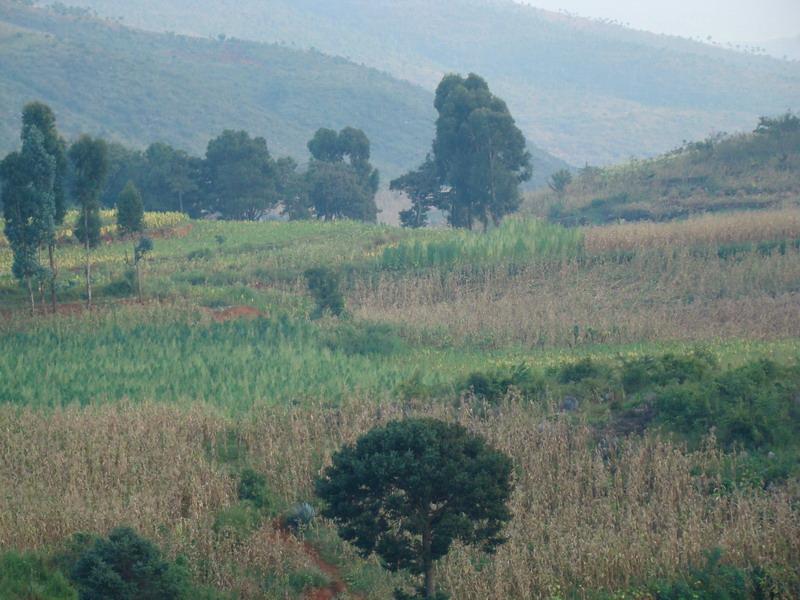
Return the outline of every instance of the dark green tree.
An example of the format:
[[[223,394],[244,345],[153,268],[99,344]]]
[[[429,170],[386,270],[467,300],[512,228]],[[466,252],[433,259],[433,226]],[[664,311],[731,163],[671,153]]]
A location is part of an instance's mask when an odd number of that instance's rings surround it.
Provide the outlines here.
[[[119,233],[124,236],[140,233],[144,230],[144,209],[141,195],[139,191],[132,181],[129,181],[125,188],[120,194],[117,203],[117,225]]]
[[[185,569],[166,560],[157,547],[128,528],[119,528],[110,532],[107,538],[96,539],[78,558],[69,575],[79,589],[81,600],[138,600],[142,599],[161,600],[174,600],[191,597],[187,592],[190,587],[188,574]]]
[[[27,288],[31,305],[31,313],[35,313],[35,299],[33,291],[33,281],[45,275],[38,256],[40,247],[49,245],[55,238],[55,202],[53,188],[55,173],[55,159],[48,153],[44,143],[44,137],[35,125],[24,128],[21,152],[7,155],[0,167],[0,177],[3,183],[3,209],[5,221],[5,234],[13,253],[13,273]]]
[[[146,169],[142,175],[141,182],[144,201],[149,210],[187,212],[186,198],[195,195],[199,188],[199,179],[201,167],[200,161],[184,152],[163,143],[154,143],[149,146],[144,154]]]
[[[451,190],[446,196],[449,222],[456,227],[472,228],[476,221],[487,227],[490,221],[496,224],[506,215],[518,209],[520,201],[519,185],[531,178],[530,154],[526,151],[524,136],[517,127],[505,103],[492,94],[486,82],[473,73],[465,79],[458,75],[446,75],[438,87],[435,99],[435,107],[439,114],[436,124],[436,136],[432,147],[440,185]]]
[[[277,184],[277,190],[282,208],[282,213],[292,220],[304,220],[312,217],[312,208],[310,204],[306,177],[298,171],[298,166],[296,161],[288,156],[276,160]]]
[[[377,209],[375,198],[379,185],[379,172],[370,165],[370,143],[363,131],[348,126],[339,133],[326,129],[320,129],[307,146],[313,157],[306,176],[307,207],[319,218],[329,220],[344,218],[372,222],[377,220]]]
[[[278,204],[278,196],[276,186],[276,166],[269,153],[265,139],[260,137],[252,138],[244,131],[233,131],[227,130],[218,137],[209,142],[204,165],[204,190],[208,210],[219,213],[223,219],[238,220],[258,220]]]
[[[85,270],[87,306],[91,307],[92,299],[91,272],[91,250],[100,243],[101,224],[99,212],[100,207],[99,200],[108,170],[108,152],[106,143],[101,138],[94,139],[84,134],[69,150],[69,156],[73,166],[74,177],[73,186],[73,194],[79,206],[79,215],[74,228],[75,237],[85,246]]]
[[[325,267],[319,267],[310,269],[305,272],[305,276],[309,290],[316,303],[316,307],[312,316],[314,318],[318,318],[329,312],[334,316],[340,316],[344,311],[344,299],[341,290],[341,279],[339,273]]]
[[[49,106],[40,102],[33,102],[28,104],[23,108],[22,121],[22,135],[25,136],[25,131],[31,127],[37,128],[42,134],[45,151],[53,158],[55,167],[52,189],[54,208],[53,218],[55,227],[62,224],[66,213],[66,182],[68,163],[65,140],[60,136],[57,130],[55,115]],[[48,255],[50,267],[50,287],[52,310],[56,312],[56,284],[57,270],[55,254],[55,233],[47,240]]]
[[[365,557],[376,552],[390,570],[405,569],[424,578],[422,592],[425,598],[435,597],[434,563],[447,554],[454,540],[476,545],[491,553],[504,540],[501,535],[504,524],[512,518],[507,505],[512,489],[512,463],[506,455],[489,447],[481,437],[472,434],[460,425],[425,418],[393,422],[369,432],[333,456],[333,462],[316,484],[317,494],[326,504],[323,514],[337,524],[340,536],[354,544]]]
[[[428,222],[428,215],[430,208],[442,205],[445,195],[439,182],[435,163],[429,155],[420,167],[390,182],[390,190],[403,192],[411,201],[411,208],[400,212],[400,220],[403,227],[417,228],[426,226]]]

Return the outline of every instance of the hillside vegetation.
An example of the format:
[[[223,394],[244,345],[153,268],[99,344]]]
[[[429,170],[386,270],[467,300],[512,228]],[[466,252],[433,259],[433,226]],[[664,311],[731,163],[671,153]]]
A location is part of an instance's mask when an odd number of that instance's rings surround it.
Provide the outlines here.
[[[688,143],[669,153],[654,159],[633,161],[614,167],[581,169],[562,190],[541,190],[528,196],[527,208],[554,221],[566,224],[593,224],[626,221],[663,221],[698,213],[797,206],[800,200],[800,118],[790,113],[777,118],[762,118],[758,127],[753,133],[712,137],[700,142]]]
[[[293,156],[301,163],[307,159],[306,143],[318,128],[353,126],[364,130],[372,141],[374,161],[387,180],[418,163],[429,149],[435,116],[432,93],[379,72],[314,51],[228,39],[202,39],[146,33],[70,11],[35,10],[12,0],[0,1],[0,149],[13,150],[18,144],[18,107],[31,100],[42,100],[54,108],[64,133],[71,136],[87,132],[140,148],[159,140],[201,156],[209,140],[225,129],[243,129],[267,139],[272,154]],[[544,184],[548,175],[565,164],[533,146],[535,183]]]
[[[73,565],[112,530],[125,524],[156,543],[185,586],[207,586],[187,598],[315,598],[351,595],[382,600],[410,578],[388,573],[337,539],[332,523],[314,516],[313,480],[342,444],[395,417],[431,416],[461,423],[513,457],[517,477],[507,542],[490,558],[457,545],[437,569],[442,586],[454,598],[653,598],[657,590],[747,599],[768,588],[772,598],[791,599],[800,591],[797,472],[800,377],[799,327],[800,219],[797,209],[696,217],[683,221],[569,229],[539,221],[510,219],[488,234],[447,230],[409,230],[348,222],[257,223],[193,221],[174,214],[146,215],[146,233],[155,243],[142,266],[144,302],[138,303],[130,263],[131,240],[120,237],[106,211],[103,243],[95,251],[95,311],[82,308],[82,250],[62,228],[58,246],[60,314],[27,316],[25,295],[9,274],[10,250],[0,247],[0,382],[0,547],[7,550],[0,586],[13,599],[34,580],[53,597],[74,598],[83,576]],[[346,310],[338,317],[321,312],[305,281],[309,267],[337,275]]]
[[[193,0],[73,0],[69,3],[92,7],[104,16],[123,17],[125,23],[159,31],[172,31],[215,38],[219,34],[319,50],[374,67],[432,90],[445,72],[477,72],[488,78],[494,90],[507,101],[527,137],[572,165],[607,164],[636,156],[657,154],[675,147],[684,140],[701,139],[712,131],[741,131],[760,115],[800,108],[800,64],[728,51],[683,39],[646,33],[539,10],[508,0],[451,0],[432,2],[425,0],[344,0],[333,3],[326,0],[245,0],[241,1]]]

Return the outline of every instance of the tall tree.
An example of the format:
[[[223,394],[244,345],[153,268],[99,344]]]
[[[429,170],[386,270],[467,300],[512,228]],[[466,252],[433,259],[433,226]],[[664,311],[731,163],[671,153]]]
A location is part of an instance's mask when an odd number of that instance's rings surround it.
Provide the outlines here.
[[[226,130],[218,137],[209,142],[204,165],[204,187],[209,209],[220,214],[225,219],[258,220],[277,205],[278,199],[276,188],[276,168],[268,150],[266,140],[260,137],[252,138],[245,132]]]
[[[199,160],[190,156],[185,152],[163,143],[154,143],[149,146],[144,154],[147,165],[140,182],[142,188],[143,198],[148,210],[186,212],[184,201],[187,195],[192,194],[198,190]]]
[[[454,540],[477,545],[490,552],[505,540],[500,536],[504,525],[512,517],[507,505],[512,489],[510,459],[461,426],[432,419],[410,419],[392,422],[369,432],[334,455],[330,466],[316,484],[317,494],[327,503],[323,513],[337,524],[340,536],[353,543],[364,556],[377,553],[391,570],[405,569],[423,577],[422,594],[427,598],[435,598],[434,563],[447,554]]]
[[[84,135],[70,147],[69,154],[74,173],[73,194],[79,205],[80,211],[74,229],[75,236],[85,247],[85,270],[87,306],[91,307],[92,301],[91,270],[91,250],[99,244],[101,225],[99,211],[99,200],[108,171],[108,151],[106,143],[101,138],[94,139],[87,135]]]
[[[5,233],[13,252],[13,273],[27,287],[32,315],[35,311],[35,299],[33,291],[33,280],[44,275],[38,256],[40,247],[51,243],[55,236],[55,200],[53,190],[56,169],[55,160],[45,147],[44,137],[38,127],[32,125],[24,128],[22,150],[7,156],[0,167],[0,177],[3,183],[3,207],[5,222]]]
[[[476,221],[487,227],[490,221],[497,223],[507,214],[516,210],[519,205],[519,184],[531,178],[530,154],[526,151],[524,136],[517,127],[505,103],[492,94],[486,82],[474,73],[465,78],[458,75],[446,75],[436,90],[435,106],[439,114],[436,124],[436,135],[433,145],[434,160],[440,184],[451,190],[447,197],[447,208],[450,225],[471,229]]]
[[[132,235],[137,233],[141,233],[144,229],[144,209],[141,195],[133,182],[130,180],[122,192],[121,192],[117,202],[117,224],[118,230],[121,235]]]
[[[57,131],[55,115],[49,106],[40,102],[33,102],[28,104],[23,108],[22,123],[22,137],[28,128],[33,127],[37,128],[42,134],[45,151],[53,158],[55,168],[52,187],[54,210],[53,218],[56,226],[62,224],[66,213],[66,181],[68,162],[66,151],[66,142]],[[55,255],[55,233],[49,239],[47,243],[50,272],[50,286],[52,310],[56,313],[56,287],[57,269]]]
[[[318,218],[329,220],[344,218],[373,222],[377,220],[377,209],[375,198],[379,185],[379,172],[370,165],[370,143],[363,131],[348,126],[339,133],[328,129],[319,129],[308,144],[308,148],[313,156],[306,177],[308,204]]]

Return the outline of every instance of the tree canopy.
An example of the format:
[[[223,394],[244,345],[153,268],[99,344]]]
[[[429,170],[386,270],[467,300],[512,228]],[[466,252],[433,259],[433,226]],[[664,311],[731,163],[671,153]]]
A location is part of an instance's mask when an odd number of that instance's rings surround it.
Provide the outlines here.
[[[378,554],[390,570],[406,569],[424,577],[424,593],[427,598],[434,596],[433,563],[447,554],[454,540],[477,545],[490,552],[503,542],[500,531],[511,516],[506,504],[512,491],[511,461],[505,454],[493,449],[480,437],[469,432],[459,425],[426,418],[391,422],[364,435],[351,446],[346,446],[334,455],[332,464],[317,482],[317,494],[327,503],[323,514],[335,522],[342,537],[355,545],[363,555]]]
[[[516,125],[504,101],[492,94],[487,83],[479,76],[471,73],[466,79],[458,75],[446,75],[438,86],[435,99],[435,107],[439,115],[436,124],[436,136],[433,143],[434,159],[440,184],[453,189],[447,196],[448,219],[453,226],[471,228],[476,220],[486,226],[491,221],[497,224],[502,217],[516,210],[519,205],[519,184],[531,178],[530,154],[525,150],[525,138]]]
[[[129,182],[121,193],[117,202],[117,224],[120,235],[128,235],[144,231],[144,210],[141,195],[133,182]]]
[[[377,219],[377,208],[375,198],[379,185],[379,172],[370,165],[370,143],[365,132],[348,126],[338,133],[329,129],[319,129],[308,144],[312,159],[306,175],[307,207],[319,218],[327,220],[343,218],[373,222]],[[302,215],[302,211],[290,207],[291,212]]]

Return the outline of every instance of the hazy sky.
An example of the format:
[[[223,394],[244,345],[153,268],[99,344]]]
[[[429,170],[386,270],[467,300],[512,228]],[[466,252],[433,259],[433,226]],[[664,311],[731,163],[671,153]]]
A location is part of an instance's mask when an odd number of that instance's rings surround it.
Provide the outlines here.
[[[611,18],[630,24],[634,28],[689,37],[705,37],[709,35],[721,42],[737,41],[754,42],[800,35],[800,0],[518,0],[543,8],[554,10],[563,9],[585,16]]]

